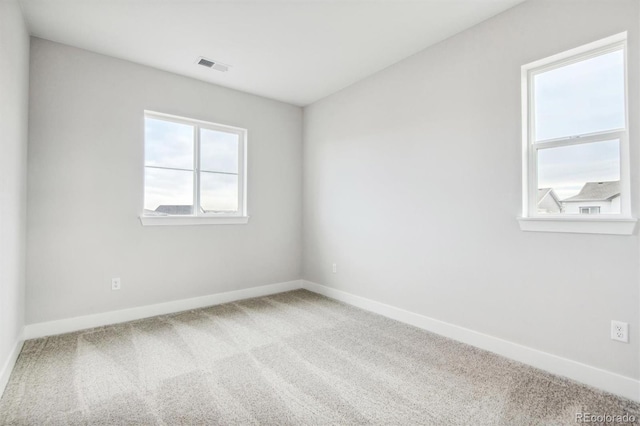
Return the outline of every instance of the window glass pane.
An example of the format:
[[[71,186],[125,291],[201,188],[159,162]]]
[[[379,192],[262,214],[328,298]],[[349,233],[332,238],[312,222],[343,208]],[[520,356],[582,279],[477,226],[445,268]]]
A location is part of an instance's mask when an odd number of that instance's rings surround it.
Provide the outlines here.
[[[534,76],[534,101],[536,141],[609,130],[625,127],[624,76],[624,63],[623,50],[615,51],[549,71]]]
[[[201,145],[200,149],[201,165],[201,169],[205,171],[233,173],[238,173],[238,158],[239,136],[236,134],[205,129],[201,129]]]
[[[145,167],[145,193],[144,204],[145,214],[174,215],[188,215],[192,214],[193,208],[193,172],[153,168]]]
[[[145,118],[145,165],[150,166],[155,166],[186,169],[193,170],[194,145],[193,138],[194,127],[189,125],[182,124],[151,118]]]
[[[201,208],[205,213],[238,212],[238,176],[236,175],[202,172],[200,175]]]
[[[582,214],[599,214],[600,212],[600,207],[580,207],[579,209],[579,213]]]
[[[538,149],[538,213],[556,213],[579,214],[583,207],[599,207],[601,214],[620,214],[620,144],[619,140],[606,141],[581,144],[561,147]]]

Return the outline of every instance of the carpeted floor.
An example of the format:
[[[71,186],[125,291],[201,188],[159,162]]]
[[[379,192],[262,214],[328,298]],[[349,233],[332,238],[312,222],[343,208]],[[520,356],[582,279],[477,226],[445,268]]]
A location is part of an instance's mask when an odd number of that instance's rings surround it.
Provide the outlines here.
[[[146,425],[217,424],[324,425],[328,424],[441,425],[507,425],[576,424],[576,413],[640,416],[640,406],[474,348],[302,290],[26,342],[0,403],[0,425],[128,424]]]

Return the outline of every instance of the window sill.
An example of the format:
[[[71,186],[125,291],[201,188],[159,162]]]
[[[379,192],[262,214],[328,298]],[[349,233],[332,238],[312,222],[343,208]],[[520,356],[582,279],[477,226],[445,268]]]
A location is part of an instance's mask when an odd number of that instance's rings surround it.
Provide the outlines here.
[[[521,231],[545,232],[568,233],[599,234],[624,235],[633,235],[635,228],[637,219],[625,218],[626,219],[618,218],[530,218],[520,217],[518,219]]]
[[[249,216],[219,216],[215,217],[211,216],[145,216],[143,215],[139,217],[142,225],[145,226],[172,226],[195,225],[228,225],[247,224],[249,220]]]

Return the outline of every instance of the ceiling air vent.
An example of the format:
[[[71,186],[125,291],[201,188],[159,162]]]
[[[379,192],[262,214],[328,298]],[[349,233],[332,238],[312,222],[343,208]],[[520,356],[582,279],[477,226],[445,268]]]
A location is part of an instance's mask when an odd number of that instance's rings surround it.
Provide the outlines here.
[[[213,67],[215,64],[215,63],[206,59],[202,58],[200,58],[198,62],[198,64],[209,68]]]
[[[224,72],[228,71],[229,67],[228,65],[208,59],[207,59],[203,57],[199,57],[196,62],[199,65],[219,71]]]

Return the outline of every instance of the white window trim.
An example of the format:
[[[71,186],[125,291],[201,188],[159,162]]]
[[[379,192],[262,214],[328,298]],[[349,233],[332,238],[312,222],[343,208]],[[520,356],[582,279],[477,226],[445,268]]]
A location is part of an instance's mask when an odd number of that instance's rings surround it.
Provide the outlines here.
[[[598,215],[579,215],[581,216],[569,219],[547,218],[540,217],[532,218],[518,218],[521,231],[567,233],[600,234],[623,235],[629,235],[633,234],[637,220],[635,219],[614,219],[610,218],[596,217]]]
[[[208,216],[181,215],[165,216],[150,216],[140,215],[140,220],[143,226],[163,226],[186,225],[224,225],[247,224],[249,220],[249,216],[218,216],[214,217]]]
[[[194,127],[194,199],[194,215],[145,215],[143,210],[139,217],[143,226],[204,225],[210,225],[217,224],[221,225],[242,224],[248,223],[249,219],[247,212],[247,139],[248,133],[246,129],[161,113],[145,110],[144,118],[153,118],[188,125]],[[200,163],[199,159],[200,139],[200,128],[237,134],[239,138],[238,191],[238,212],[233,214],[200,213]]]
[[[628,80],[627,55],[627,33],[625,32],[525,65],[521,67],[522,97],[522,216],[518,218],[521,230],[526,231],[628,235],[633,234],[637,220],[631,216],[630,166],[629,145]],[[562,138],[534,143],[534,115],[530,108],[533,98],[532,76],[540,72],[547,71],[622,48],[624,53],[625,91],[625,128],[583,135],[577,138]],[[536,209],[537,185],[537,149],[543,147],[563,146],[608,140],[620,139],[621,214],[614,214],[573,215],[538,214]]]

